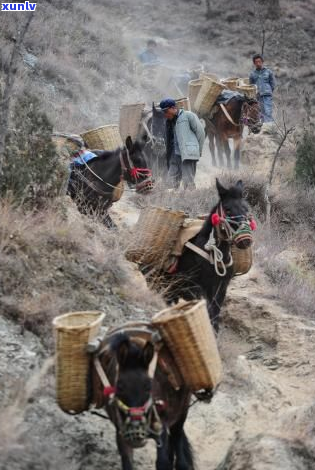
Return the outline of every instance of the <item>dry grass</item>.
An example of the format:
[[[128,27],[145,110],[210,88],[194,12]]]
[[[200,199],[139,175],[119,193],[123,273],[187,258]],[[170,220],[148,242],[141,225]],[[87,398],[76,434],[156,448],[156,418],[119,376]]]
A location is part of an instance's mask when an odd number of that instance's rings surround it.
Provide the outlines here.
[[[0,203],[0,218],[2,222],[0,233],[0,308],[10,317],[20,322],[22,326],[40,335],[46,345],[52,346],[51,321],[54,316],[68,311],[81,310],[102,310],[107,312],[107,321],[114,324],[121,323],[128,318],[132,318],[134,308],[144,316],[149,315],[164,305],[160,297],[149,292],[143,279],[124,258],[124,236],[120,237],[115,233],[111,233],[95,221],[79,215],[71,201],[61,199],[56,201],[55,205],[39,213],[25,213],[20,209],[13,208],[7,200]]]

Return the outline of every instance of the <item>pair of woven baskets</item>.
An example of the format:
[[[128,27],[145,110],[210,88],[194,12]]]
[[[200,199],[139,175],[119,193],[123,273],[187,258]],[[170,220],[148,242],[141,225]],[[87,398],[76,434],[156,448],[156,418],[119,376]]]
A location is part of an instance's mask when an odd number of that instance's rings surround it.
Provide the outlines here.
[[[69,413],[79,413],[88,409],[90,396],[89,383],[91,368],[91,359],[86,350],[87,344],[98,335],[105,315],[101,312],[95,311],[83,311],[70,313],[56,317],[53,321],[55,336],[56,360],[56,390],[57,402],[61,409]]]
[[[228,89],[232,91],[236,91],[239,84],[239,78],[228,78],[221,80],[222,84]]]
[[[203,77],[202,80],[203,81],[200,89],[194,104],[194,107],[199,116],[203,117],[210,112],[218,97],[224,89],[226,89],[225,85],[209,77]]]
[[[124,142],[128,138],[126,137],[130,136],[134,142],[137,138],[139,133],[141,121],[145,107],[145,103],[136,103],[134,104],[122,105],[120,109],[120,113],[119,128],[121,137]]]
[[[191,107],[192,111],[196,112],[195,107],[195,102],[203,82],[203,80],[199,78],[200,79],[191,80],[188,85],[188,93]]]
[[[257,86],[255,85],[240,85],[235,89],[239,92],[243,94],[247,97],[251,99],[256,99],[257,97]]]
[[[176,242],[185,219],[187,215],[182,211],[174,211],[169,209],[152,206],[141,210],[140,216],[134,228],[134,246],[130,246],[126,252],[126,256],[128,260],[144,265],[149,265],[158,269],[161,269],[168,258]]]
[[[91,149],[98,149],[111,151],[123,146],[123,142],[120,134],[118,125],[106,125],[86,132],[81,134],[81,136],[87,145]]]
[[[212,389],[217,386],[222,377],[222,366],[213,329],[210,322],[205,300],[200,301],[182,302],[175,306],[162,311],[153,317],[152,322],[153,326],[157,327],[163,339],[172,353],[176,364],[179,369],[185,383],[192,391],[198,391],[202,389]]]

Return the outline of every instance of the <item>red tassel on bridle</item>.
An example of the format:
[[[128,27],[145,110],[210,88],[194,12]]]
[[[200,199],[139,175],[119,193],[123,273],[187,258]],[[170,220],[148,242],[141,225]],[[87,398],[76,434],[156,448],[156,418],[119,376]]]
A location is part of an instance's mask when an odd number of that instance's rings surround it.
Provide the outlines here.
[[[213,226],[215,226],[219,225],[221,221],[221,217],[217,213],[213,213],[211,217],[211,221]]]
[[[136,179],[143,175],[152,176],[152,172],[150,169],[144,168],[140,168],[134,167],[129,170],[132,178]]]
[[[112,386],[109,386],[104,388],[103,393],[105,397],[110,397],[110,396],[115,394],[116,392],[116,387]]]

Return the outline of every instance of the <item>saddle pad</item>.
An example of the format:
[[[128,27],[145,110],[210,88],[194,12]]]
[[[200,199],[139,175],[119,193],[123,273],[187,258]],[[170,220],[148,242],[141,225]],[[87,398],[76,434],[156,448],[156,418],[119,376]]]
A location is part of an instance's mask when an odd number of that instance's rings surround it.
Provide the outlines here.
[[[181,256],[183,252],[186,243],[196,236],[200,231],[204,223],[204,220],[192,219],[186,219],[180,231],[179,236],[177,240],[174,248],[172,251],[171,255],[176,256]]]
[[[75,154],[72,163],[76,166],[80,166],[84,165],[84,162],[87,163],[91,160],[97,157],[97,155],[90,151],[86,150],[82,150],[76,153]]]

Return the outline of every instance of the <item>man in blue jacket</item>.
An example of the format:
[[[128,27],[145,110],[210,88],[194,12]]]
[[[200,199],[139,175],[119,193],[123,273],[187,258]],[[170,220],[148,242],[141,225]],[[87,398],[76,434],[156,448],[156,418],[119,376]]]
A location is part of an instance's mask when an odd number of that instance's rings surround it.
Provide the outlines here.
[[[157,46],[157,44],[155,40],[151,39],[147,41],[147,48],[138,56],[140,61],[141,62],[145,65],[157,65],[161,63],[161,61],[159,57],[156,52]]]
[[[258,97],[260,104],[264,122],[272,122],[273,120],[272,114],[273,102],[273,94],[275,87],[275,80],[273,72],[269,69],[264,66],[264,60],[261,54],[257,54],[253,56],[253,62],[255,66],[255,70],[251,72],[249,78],[250,84],[255,84],[257,87]]]
[[[175,100],[170,98],[161,100],[160,107],[164,114],[166,119],[166,143],[168,171],[168,180],[171,186],[178,189],[182,180],[185,188],[195,188],[194,180],[196,172],[196,165],[202,153],[202,150],[205,139],[205,131],[197,115],[191,112],[176,108]]]

